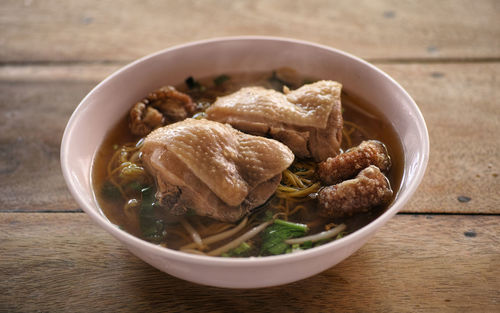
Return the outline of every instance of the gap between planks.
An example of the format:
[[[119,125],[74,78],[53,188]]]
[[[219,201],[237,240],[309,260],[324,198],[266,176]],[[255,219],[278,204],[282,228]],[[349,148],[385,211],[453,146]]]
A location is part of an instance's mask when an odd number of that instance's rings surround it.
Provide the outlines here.
[[[360,58],[371,63],[382,64],[406,64],[421,63],[425,64],[446,63],[491,63],[500,62],[500,57],[424,57],[420,58]],[[11,66],[60,66],[67,65],[65,66],[78,65],[112,65],[121,66],[133,62],[138,59],[122,60],[123,61],[112,60],[65,60],[59,61],[49,60],[19,61],[15,60],[9,61],[0,61],[0,67]]]

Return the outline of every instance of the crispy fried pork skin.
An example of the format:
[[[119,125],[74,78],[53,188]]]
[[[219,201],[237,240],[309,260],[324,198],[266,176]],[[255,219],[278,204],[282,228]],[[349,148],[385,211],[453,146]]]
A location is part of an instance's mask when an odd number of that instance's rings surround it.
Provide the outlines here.
[[[164,116],[156,109],[150,106],[147,106],[143,101],[136,103],[129,112],[130,120],[129,126],[132,133],[136,135],[144,136],[151,132],[154,129],[159,127],[163,125],[164,121]]]
[[[281,179],[281,174],[293,161],[294,155],[285,145],[275,140],[246,134],[234,129],[229,125],[207,120],[186,119],[186,120],[165,126],[155,130],[147,136],[141,149],[143,161],[147,170],[155,177],[157,184],[157,197],[167,210],[174,214],[183,214],[190,208],[198,215],[211,217],[220,221],[235,222],[256,207],[264,203],[275,191]]]
[[[371,165],[377,166],[381,171],[386,172],[391,168],[391,161],[385,145],[381,142],[376,140],[367,140],[369,141],[364,141],[359,145],[350,149],[345,152],[320,163],[318,167],[318,173],[322,182],[327,185],[331,185],[353,177],[363,169]]]
[[[318,81],[318,82],[306,85],[292,91],[285,88],[284,93],[259,87],[245,87],[234,93],[217,99],[206,111],[208,119],[229,124],[242,131],[252,134],[263,136],[269,136],[286,144],[295,154],[299,158],[312,158],[317,162],[325,160],[329,157],[337,155],[341,145],[343,121],[341,111],[341,91],[342,85],[333,81]]]
[[[145,136],[155,129],[164,125],[183,120],[189,115],[193,113],[195,109],[195,105],[190,96],[178,91],[173,86],[165,86],[152,92],[145,98],[135,104],[132,108],[129,114],[130,118],[129,126],[133,134],[141,136]]]
[[[326,187],[320,190],[318,194],[319,210],[319,215],[334,218],[349,216],[356,213],[364,212],[375,206],[386,204],[391,200],[393,192],[388,180],[377,166],[371,165],[360,172],[354,179],[346,180],[336,185]]]

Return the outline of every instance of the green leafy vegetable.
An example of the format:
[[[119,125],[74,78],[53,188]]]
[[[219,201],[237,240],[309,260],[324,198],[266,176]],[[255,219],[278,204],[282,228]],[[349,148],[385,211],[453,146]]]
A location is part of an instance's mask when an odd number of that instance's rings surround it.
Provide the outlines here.
[[[292,253],[292,252],[305,250],[318,246],[318,244],[314,243],[311,241],[306,241],[305,243],[299,244],[300,243],[293,244],[287,249],[285,253]]]
[[[264,213],[262,222],[263,221],[268,221],[272,219],[273,217],[273,212],[269,210],[266,210]]]
[[[250,243],[246,242],[244,242],[237,247],[228,251],[227,253],[222,254],[222,256],[227,257],[244,257],[249,256],[251,251],[253,248],[253,247]]]
[[[263,241],[261,250],[261,254],[266,255],[276,255],[285,253],[289,248],[290,250],[290,245],[284,242],[284,240],[297,237],[303,236],[309,231],[307,225],[289,222],[284,220],[276,219],[273,224],[265,229],[261,234]]]
[[[164,239],[165,235],[165,226],[163,220],[156,218],[155,207],[156,206],[155,189],[152,187],[148,187],[141,190],[142,200],[139,215],[140,228],[144,238],[154,243],[160,243]]]
[[[305,242],[301,244],[300,243],[300,248],[304,250],[307,249],[312,248],[313,246],[313,242],[311,241],[307,241]]]
[[[223,74],[218,76],[213,80],[215,85],[218,86],[222,85],[225,81],[230,80],[230,76]]]
[[[136,192],[140,192],[145,188],[148,186],[137,181],[133,181],[125,185],[126,188]]]
[[[121,195],[121,194],[118,188],[113,184],[109,181],[104,182],[104,183],[101,188],[101,196],[106,199],[109,200],[115,200],[120,199]]]

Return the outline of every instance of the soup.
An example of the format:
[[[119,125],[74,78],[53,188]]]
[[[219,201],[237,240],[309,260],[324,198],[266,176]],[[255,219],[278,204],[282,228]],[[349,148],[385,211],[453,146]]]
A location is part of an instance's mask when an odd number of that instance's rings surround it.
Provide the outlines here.
[[[189,209],[181,214],[172,214],[164,205],[160,205],[157,195],[157,180],[146,170],[141,149],[144,144],[144,136],[133,134],[129,128],[130,115],[124,116],[103,141],[93,163],[92,178],[96,199],[102,211],[110,221],[126,231],[140,238],[165,247],[192,253],[231,257],[263,256],[289,253],[312,248],[347,235],[364,226],[384,212],[397,192],[402,178],[403,158],[401,144],[393,128],[383,115],[349,90],[344,89],[341,93],[343,126],[342,130],[341,152],[357,146],[367,140],[376,140],[385,144],[392,166],[385,173],[392,189],[391,198],[382,205],[376,205],[345,216],[325,216],[318,213],[318,194],[327,192],[327,187],[318,176],[318,164],[313,157],[297,158],[281,175],[281,181],[271,197],[234,221],[218,220],[197,214]],[[189,95],[194,105],[193,110],[185,117],[203,120],[207,117],[206,110],[212,106],[218,97],[230,95],[247,86],[259,86],[280,91],[284,88],[294,90],[305,84],[309,84],[317,80],[303,77],[289,69],[281,69],[268,73],[220,75],[201,79],[187,78],[184,83],[176,86],[176,90]]]

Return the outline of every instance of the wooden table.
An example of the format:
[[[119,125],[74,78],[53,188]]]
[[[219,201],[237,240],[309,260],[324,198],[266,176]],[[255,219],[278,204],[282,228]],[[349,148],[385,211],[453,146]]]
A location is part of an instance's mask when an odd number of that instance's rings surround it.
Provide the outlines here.
[[[356,3],[349,1],[157,1],[12,1],[0,3],[0,312],[184,311],[221,312],[227,311],[358,312],[500,312],[500,73],[500,1],[363,1]],[[62,133],[69,116],[86,93],[108,74],[136,58],[179,43],[212,37],[244,34],[284,36],[318,42],[350,52],[372,62],[400,82],[416,100],[428,124],[431,142],[431,154],[426,176],[412,201],[355,254],[335,267],[308,279],[280,287],[251,290],[232,290],[207,287],[185,282],[158,271],[131,255],[114,239],[91,222],[70,196],[60,171],[59,150]]]

